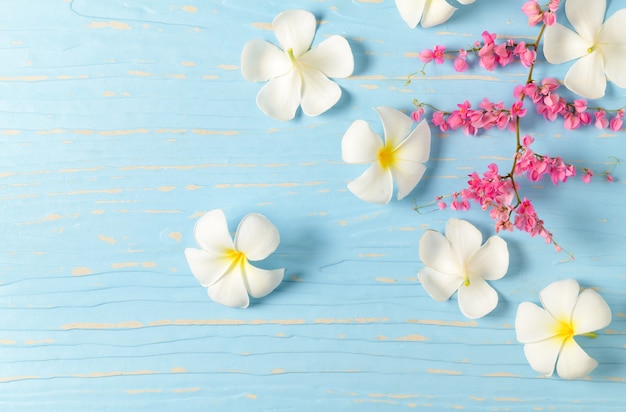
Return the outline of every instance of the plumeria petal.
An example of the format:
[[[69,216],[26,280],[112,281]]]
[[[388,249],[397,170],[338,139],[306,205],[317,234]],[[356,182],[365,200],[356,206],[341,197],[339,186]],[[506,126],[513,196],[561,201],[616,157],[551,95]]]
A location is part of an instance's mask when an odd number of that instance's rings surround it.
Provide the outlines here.
[[[423,164],[412,161],[397,159],[394,165],[391,169],[393,179],[396,183],[398,190],[397,195],[397,199],[400,200],[407,196],[417,185],[426,171],[426,167]]]
[[[459,274],[459,265],[456,256],[448,239],[438,232],[433,230],[427,230],[420,239],[419,244],[419,255],[420,259],[425,266],[433,268],[436,271],[450,274],[454,274],[461,279],[464,277]]]
[[[348,189],[359,198],[367,202],[381,204],[386,204],[391,200],[393,192],[393,184],[392,175],[389,170],[382,169],[378,163],[374,163],[360,176],[348,184]]]
[[[503,277],[507,272],[509,264],[509,254],[506,242],[501,238],[497,236],[491,236],[478,251],[472,255],[466,263],[466,269],[468,273],[472,273],[480,275],[484,280],[497,280]]]
[[[555,337],[540,341],[526,344],[524,346],[524,354],[532,369],[546,376],[550,376],[553,374],[556,362],[564,340],[560,337]]]
[[[256,82],[266,81],[272,78],[280,76],[288,72],[293,66],[289,58],[284,52],[274,45],[262,40],[256,39],[247,42],[243,49],[241,59],[241,69],[243,76],[247,81]]]
[[[620,45],[624,46],[626,43],[626,8],[619,10],[610,16],[605,22],[598,36],[598,43],[602,45]]]
[[[395,157],[398,159],[415,162],[423,163],[429,160],[431,139],[431,132],[426,120],[422,120],[416,127],[398,146],[395,151]]]
[[[263,215],[256,213],[250,213],[243,218],[240,223],[235,236],[235,249],[245,254],[248,260],[256,261],[264,259],[276,250],[280,242],[280,237],[277,228]]]
[[[573,279],[566,279],[551,283],[540,292],[540,299],[543,306],[557,321],[566,322],[570,319],[580,291],[579,285],[577,281]]]
[[[328,79],[323,73],[316,69],[305,67],[300,68],[302,75],[302,95],[301,106],[304,113],[310,116],[316,116],[326,111],[336,104],[341,96],[341,88],[334,82]]]
[[[286,74],[272,79],[262,87],[257,96],[257,104],[263,112],[272,117],[281,120],[289,120],[293,118],[298,107],[301,101],[301,88],[302,84],[301,77],[295,68]]]
[[[626,88],[626,70],[624,69],[626,66],[626,45],[611,46],[607,45],[602,45],[602,52],[604,59],[605,68],[606,75],[610,81],[611,81],[621,88]],[[626,28],[626,21],[624,25]]]
[[[329,77],[338,78],[344,78],[350,76],[354,69],[354,58],[348,41],[343,36],[333,35],[300,57],[300,63],[309,67],[317,69]]]
[[[443,23],[449,19],[454,13],[457,9],[449,4],[444,0],[428,0],[422,16],[421,23],[422,27],[427,28],[435,26]]]
[[[596,50],[575,62],[566,75],[564,79],[564,83],[567,88],[584,97],[591,99],[597,99],[604,96],[606,87],[606,78],[603,60],[600,52]]]
[[[571,323],[573,326],[575,335],[583,334],[595,331],[603,328],[607,326],[611,323],[612,317],[611,311],[605,300],[593,289],[585,289],[579,295],[571,316]]]
[[[377,161],[377,154],[383,147],[383,143],[381,137],[373,132],[367,122],[363,120],[356,120],[350,126],[342,138],[342,159],[347,163],[369,163]]]
[[[223,256],[217,256],[210,254],[203,250],[192,248],[187,248],[184,252],[191,271],[194,276],[202,286],[207,287],[219,280],[227,271],[232,264],[232,260],[228,259]]]
[[[455,274],[451,274],[437,271],[430,267],[425,267],[419,271],[418,276],[419,281],[431,298],[440,302],[449,299],[463,283],[463,278]]]
[[[588,54],[588,50],[594,43],[584,40],[581,36],[570,29],[558,23],[551,26],[547,26],[545,31],[543,51],[547,61],[553,64],[560,64],[583,56]]]
[[[459,307],[464,316],[471,319],[481,318],[491,312],[497,306],[498,300],[498,294],[485,280],[478,276],[470,276],[468,285],[462,284],[458,290],[458,301]]]
[[[397,147],[403,139],[405,139],[411,130],[413,122],[411,118],[405,114],[393,108],[385,106],[380,106],[375,108],[380,118],[383,125],[384,131],[385,144],[393,148]]]
[[[561,378],[568,379],[574,379],[581,378],[588,375],[598,364],[598,362],[589,356],[576,342],[573,338],[569,338],[564,343],[559,356],[556,367],[557,373]]]
[[[464,265],[473,254],[478,251],[481,246],[482,240],[482,235],[478,229],[470,223],[464,220],[452,218],[446,223],[445,234],[459,260],[459,265]]]
[[[425,5],[427,0],[395,0],[396,6],[403,20],[408,24],[410,28],[415,28],[420,21],[421,18],[424,11]]]
[[[592,42],[594,41],[602,26],[604,19],[606,8],[606,0],[594,0],[591,8],[588,0],[568,0],[565,4],[565,10],[568,20],[584,40]]]
[[[256,267],[246,262],[244,269],[245,274],[244,283],[248,292],[252,297],[259,298],[266,296],[270,293],[282,282],[284,275],[284,269],[267,270]]]
[[[276,16],[272,24],[273,30],[277,39],[282,47],[286,51],[292,49],[295,57],[298,58],[310,48],[314,37],[317,23],[314,15],[308,11],[295,9],[285,11]]]
[[[221,209],[216,209],[208,212],[198,219],[194,229],[194,236],[197,243],[208,253],[220,256],[226,251],[233,249],[234,245],[229,231],[225,214]]]
[[[621,9],[616,12],[607,19],[599,35],[598,42],[604,59],[606,75],[613,82],[620,87],[626,88],[626,70],[623,69],[626,67],[626,9]]]
[[[515,320],[515,327],[517,340],[522,343],[531,343],[555,337],[558,326],[558,322],[544,309],[531,302],[521,302],[518,307]]]
[[[210,298],[214,301],[223,305],[231,307],[246,308],[249,304],[249,300],[248,293],[244,284],[243,275],[240,265],[237,265],[217,282],[208,287],[207,291]]]

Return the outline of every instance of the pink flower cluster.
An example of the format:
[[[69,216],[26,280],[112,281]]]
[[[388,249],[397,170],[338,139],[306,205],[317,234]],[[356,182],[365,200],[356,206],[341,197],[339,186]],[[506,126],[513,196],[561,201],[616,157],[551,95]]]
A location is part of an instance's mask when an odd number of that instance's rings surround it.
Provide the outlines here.
[[[457,105],[458,109],[451,112],[435,111],[432,116],[432,123],[442,131],[462,129],[466,135],[476,135],[480,129],[488,130],[495,127],[501,130],[507,129],[514,130],[515,126],[515,120],[524,116],[526,113],[521,100],[516,101],[511,107],[507,109],[502,102],[494,103],[485,98],[479,105],[479,109],[472,109],[471,104],[467,101]]]
[[[568,102],[556,92],[561,85],[556,79],[550,78],[544,78],[539,86],[533,82],[523,85],[516,86],[514,90],[514,97],[520,99],[527,95],[532,100],[536,107],[536,111],[546,119],[550,121],[554,121],[559,117],[563,118],[565,128],[569,130],[577,129],[582,126],[587,126],[593,124],[600,129],[604,129],[609,128],[614,131],[618,131],[623,127],[624,112],[623,108],[616,111],[614,116],[609,120],[606,111],[600,108],[594,109],[593,113],[589,111],[586,99],[577,99],[572,102]]]
[[[553,157],[537,155],[529,146],[535,141],[531,136],[525,135],[522,140],[522,148],[516,152],[515,159],[514,175],[520,175],[526,173],[528,180],[532,182],[537,182],[547,175],[549,176],[555,186],[560,182],[565,183],[568,178],[576,175],[576,168],[572,165],[564,163],[561,157]]]
[[[534,62],[536,58],[536,52],[532,45],[530,49],[524,41],[517,43],[512,39],[508,39],[498,44],[496,42],[497,34],[484,31],[482,34],[483,42],[476,41],[473,48],[469,50],[477,55],[480,66],[489,71],[493,71],[498,66],[505,66],[519,60],[526,67],[530,67]],[[443,64],[445,58],[446,50],[445,46],[437,45],[432,49],[426,49],[420,52],[419,57],[422,62],[427,64],[433,61],[437,64]],[[460,49],[457,54],[454,60],[454,69],[458,72],[463,72],[469,68],[468,60],[468,50]]]
[[[533,237],[539,235],[548,243],[553,243],[552,233],[545,229],[543,220],[539,219],[531,201],[525,198],[515,205],[511,204],[516,197],[516,189],[510,175],[503,176],[499,174],[498,166],[492,163],[488,166],[488,170],[481,176],[476,171],[469,175],[468,187],[452,195],[453,199],[450,203],[451,210],[470,210],[470,200],[480,205],[483,211],[489,210],[490,217],[496,221],[495,226],[496,232],[503,230],[513,231],[514,228],[528,233]],[[439,208],[444,209],[446,205],[441,196],[436,199]],[[513,215],[513,221],[510,220]]]
[[[530,26],[534,26],[540,23],[550,26],[556,23],[556,12],[559,7],[560,0],[550,0],[545,10],[539,5],[537,0],[528,0],[522,7],[522,11],[528,18],[528,23]]]

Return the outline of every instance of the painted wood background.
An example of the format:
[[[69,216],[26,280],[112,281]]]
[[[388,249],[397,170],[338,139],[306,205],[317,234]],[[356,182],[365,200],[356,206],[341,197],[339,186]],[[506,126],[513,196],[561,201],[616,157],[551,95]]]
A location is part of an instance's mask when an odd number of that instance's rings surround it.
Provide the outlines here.
[[[508,169],[515,146],[512,133],[493,131],[474,137],[435,131],[427,175],[410,197],[382,207],[361,202],[345,188],[365,168],[341,162],[340,139],[352,121],[365,118],[379,133],[382,128],[372,107],[383,104],[410,112],[414,97],[449,110],[467,98],[476,105],[484,96],[512,104],[512,89],[528,75],[521,65],[490,73],[477,68],[459,76],[450,65],[427,67],[427,74],[406,85],[406,75],[421,68],[416,52],[436,44],[467,48],[484,30],[531,40],[536,34],[519,10],[523,1],[480,0],[461,9],[447,24],[431,29],[408,29],[391,1],[252,0],[1,0],[0,5],[0,329],[0,409],[4,411],[205,410],[286,410],[293,411],[398,409],[535,410],[624,410],[626,399],[626,224],[624,213],[626,168],[616,167],[617,183],[571,181],[554,188],[549,181],[521,186],[559,242],[577,258],[572,262],[539,240],[517,233],[503,233],[512,253],[508,276],[493,284],[501,296],[498,308],[486,318],[470,321],[461,316],[455,299],[441,304],[431,300],[417,282],[419,238],[425,229],[443,230],[446,219],[457,216],[473,222],[487,238],[494,232],[490,218],[479,210],[414,212],[413,207],[464,187],[467,174],[494,161]],[[261,85],[244,81],[239,69],[242,46],[253,37],[275,41],[269,25],[276,14],[291,7],[311,10],[320,21],[314,45],[333,33],[347,37],[355,54],[355,75],[339,81],[344,93],[338,105],[318,118],[299,115],[291,123],[272,120],[257,110],[254,99]],[[256,210],[270,218],[281,231],[282,245],[263,265],[286,268],[286,280],[273,294],[241,311],[214,304],[189,272],[182,250],[195,245],[192,232],[196,218],[212,208],[224,208],[232,229],[245,214]],[[596,287],[613,309],[613,322],[595,338],[578,341],[601,364],[587,379],[574,381],[540,377],[528,366],[512,326],[519,301],[538,301],[538,292],[553,280],[574,277],[585,287]],[[601,173],[609,167],[610,155],[626,159],[625,135],[592,128],[571,132],[530,115],[521,126],[537,138],[536,149]],[[624,106],[626,93],[612,85],[601,106]],[[562,78],[568,66],[549,66],[540,61],[535,75]],[[609,14],[626,4],[609,0]]]

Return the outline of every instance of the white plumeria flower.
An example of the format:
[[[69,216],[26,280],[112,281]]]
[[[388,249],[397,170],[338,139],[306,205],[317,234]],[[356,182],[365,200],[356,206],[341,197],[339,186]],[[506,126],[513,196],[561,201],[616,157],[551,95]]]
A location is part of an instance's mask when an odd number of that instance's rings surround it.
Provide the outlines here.
[[[558,23],[546,28],[543,51],[548,62],[555,64],[560,64],[574,59],[578,59],[567,72],[564,82],[567,88],[584,97],[594,99],[604,97],[607,78],[620,87],[626,87],[626,22],[626,9],[619,10],[603,23],[606,7],[606,0],[566,0],[565,11],[568,19],[576,32]]]
[[[524,343],[524,353],[531,367],[536,371],[547,376],[552,376],[556,363],[556,370],[559,376],[566,379],[574,379],[587,376],[599,363],[590,357],[574,340],[574,336],[583,335],[595,337],[595,331],[609,325],[612,318],[610,308],[602,297],[593,289],[586,289],[581,292],[578,282],[572,278],[553,282],[540,292],[540,298],[543,308],[529,302],[523,302],[519,305],[515,321],[517,340]]]
[[[509,262],[509,254],[506,242],[498,236],[492,236],[481,246],[482,236],[479,230],[467,221],[452,218],[448,220],[445,229],[445,237],[439,232],[432,230],[426,231],[419,241],[419,256],[425,267],[418,273],[418,279],[429,295],[436,301],[445,301],[458,291],[458,306],[465,317],[473,319],[483,317],[494,309],[498,302],[498,293],[485,281],[500,279],[507,273]]]
[[[425,120],[418,124],[416,128],[411,132],[412,120],[405,114],[393,108],[382,106],[376,108],[384,128],[384,143],[380,136],[374,133],[367,122],[360,120],[353,122],[343,137],[342,144],[342,157],[345,162],[354,164],[373,163],[362,175],[348,184],[349,190],[362,200],[373,203],[386,204],[391,200],[393,192],[393,181],[395,180],[398,187],[397,199],[402,199],[412,191],[421,179],[426,169],[423,163],[429,159],[431,135],[429,126]]]
[[[444,0],[395,0],[397,8],[403,20],[408,24],[410,28],[415,28],[420,21],[423,28],[427,28],[441,24],[448,20],[457,9]],[[465,5],[473,3],[476,0],[458,0],[460,3]]]
[[[354,63],[352,51],[346,39],[338,35],[331,36],[312,49],[311,47],[316,28],[316,20],[313,14],[305,10],[289,10],[280,14],[273,20],[272,27],[275,35],[283,50],[268,42],[257,39],[249,41],[244,47],[241,58],[241,70],[245,79],[254,82],[270,81],[261,88],[257,96],[257,105],[267,115],[280,120],[291,120],[294,116],[300,104],[305,114],[311,116],[319,115],[334,106],[341,96],[341,88],[327,77],[342,78],[348,77],[353,73]]]
[[[285,269],[267,270],[258,268],[250,264],[248,260],[257,261],[264,259],[276,250],[280,240],[278,230],[265,216],[255,213],[248,214],[241,221],[236,231],[234,243],[228,229],[226,218],[222,210],[216,209],[205,214],[197,221],[194,231],[195,240],[202,249],[186,248],[185,254],[192,273],[203,286],[208,288],[208,295],[216,302],[227,306],[246,308],[249,304],[249,295],[258,298],[265,296],[274,290],[282,281]]]

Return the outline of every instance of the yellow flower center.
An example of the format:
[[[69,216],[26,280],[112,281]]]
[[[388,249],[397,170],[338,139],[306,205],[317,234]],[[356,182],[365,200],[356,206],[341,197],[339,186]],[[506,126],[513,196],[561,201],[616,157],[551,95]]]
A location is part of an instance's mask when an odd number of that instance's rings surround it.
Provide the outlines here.
[[[556,336],[560,337],[564,340],[568,340],[574,336],[574,325],[569,321],[558,321],[558,323],[555,330]]]
[[[596,45],[592,46],[587,49],[587,53],[591,53],[595,50],[595,46]]]
[[[243,265],[247,259],[245,253],[238,251],[234,249],[228,249],[225,254],[227,259],[231,260],[232,264],[231,262],[232,267],[234,267],[239,265]]]
[[[387,169],[393,166],[396,162],[395,150],[388,145],[385,145],[378,153],[378,160],[380,165],[383,169]]]

